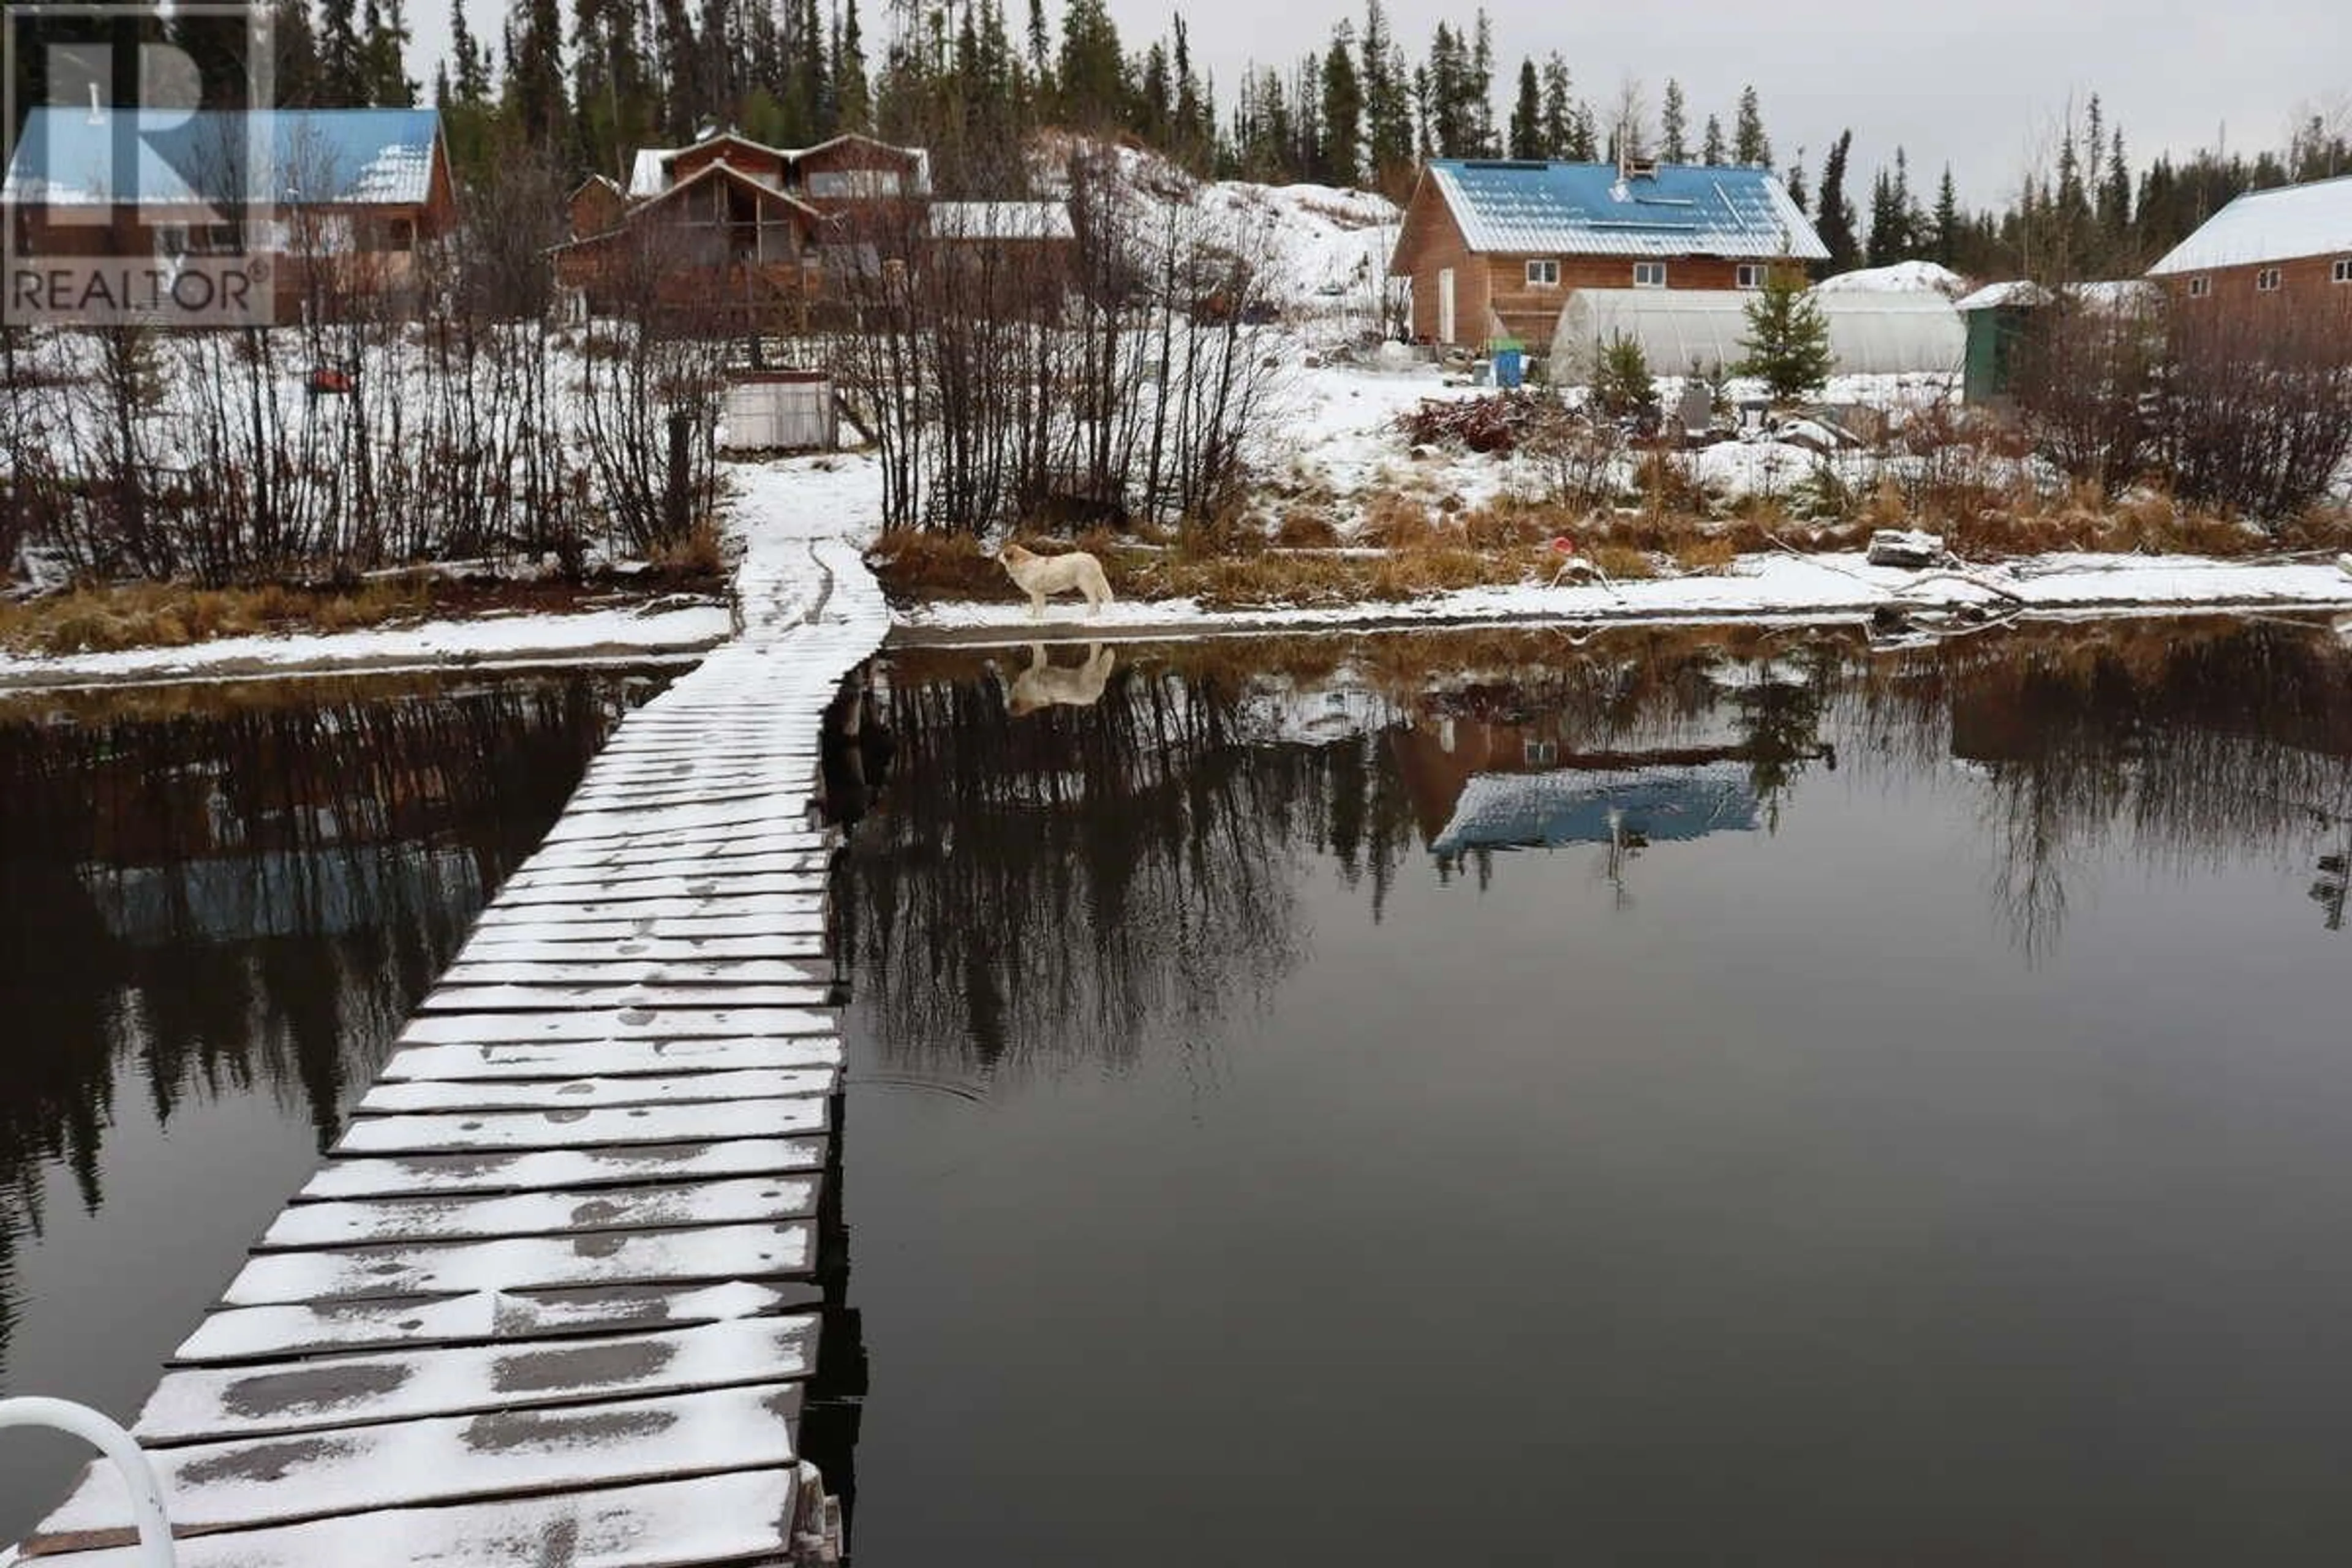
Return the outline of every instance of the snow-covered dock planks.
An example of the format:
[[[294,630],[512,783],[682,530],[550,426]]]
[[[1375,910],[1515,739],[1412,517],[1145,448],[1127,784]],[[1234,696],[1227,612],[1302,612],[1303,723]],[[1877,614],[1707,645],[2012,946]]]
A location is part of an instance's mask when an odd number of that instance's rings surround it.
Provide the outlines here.
[[[801,540],[753,551],[741,570],[744,634],[622,723],[537,853],[509,879],[356,1108],[338,1142],[177,1352],[133,1432],[156,1459],[184,1563],[215,1568],[540,1563],[655,1568],[794,1562],[836,1516],[797,1445],[804,1384],[817,1369],[824,1191],[843,1056],[826,931],[833,839],[813,825],[822,719],[844,676],[878,646],[887,616],[853,547]],[[110,1468],[98,1467],[21,1551],[78,1568],[131,1564],[130,1510]]]

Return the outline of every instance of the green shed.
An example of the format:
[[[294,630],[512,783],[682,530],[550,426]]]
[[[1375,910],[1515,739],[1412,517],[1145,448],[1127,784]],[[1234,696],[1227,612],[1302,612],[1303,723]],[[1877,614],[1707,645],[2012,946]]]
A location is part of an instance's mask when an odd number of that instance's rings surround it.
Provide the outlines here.
[[[1965,321],[1963,401],[1973,405],[2007,396],[2011,390],[2016,350],[2033,312],[2051,304],[2055,297],[2036,283],[2022,280],[1986,286],[1958,300],[1955,307]]]

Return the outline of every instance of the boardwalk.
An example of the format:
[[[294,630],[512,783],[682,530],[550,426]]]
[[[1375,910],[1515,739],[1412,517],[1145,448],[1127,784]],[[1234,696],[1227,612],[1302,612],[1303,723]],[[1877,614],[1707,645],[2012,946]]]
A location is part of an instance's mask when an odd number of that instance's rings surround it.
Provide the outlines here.
[[[809,821],[822,713],[845,674],[878,645],[887,619],[877,586],[845,544],[769,538],[755,545],[739,575],[743,634],[622,724],[539,851],[507,884],[397,1047],[325,1164],[285,1209],[174,1357],[133,1429],[160,1469],[184,1563],[229,1568],[518,1563],[646,1568],[820,1556],[828,1518],[821,1479],[797,1451],[803,1388],[815,1363],[815,1228],[842,1062],[823,935],[827,841]],[[18,1552],[73,1568],[131,1563],[130,1510],[111,1468],[97,1466]]]

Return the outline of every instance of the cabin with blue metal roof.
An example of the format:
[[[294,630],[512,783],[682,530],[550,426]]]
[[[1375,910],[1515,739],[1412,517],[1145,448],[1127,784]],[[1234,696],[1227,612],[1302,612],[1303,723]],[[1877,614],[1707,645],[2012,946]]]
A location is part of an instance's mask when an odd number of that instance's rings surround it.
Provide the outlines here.
[[[1667,164],[1632,160],[1612,163],[1504,160],[1434,160],[1424,166],[1406,209],[1389,272],[1410,279],[1414,337],[1442,346],[1478,346],[1504,337],[1526,344],[1549,344],[1569,291],[1580,289],[1742,289],[1760,288],[1774,269],[1828,258],[1827,248],[1778,178],[1762,168]]]
[[[456,226],[455,184],[437,111],[428,109],[195,110],[40,106],[29,110],[0,184],[0,213],[12,228],[21,258],[247,257],[268,261],[280,321],[356,303],[415,307],[418,249]]]

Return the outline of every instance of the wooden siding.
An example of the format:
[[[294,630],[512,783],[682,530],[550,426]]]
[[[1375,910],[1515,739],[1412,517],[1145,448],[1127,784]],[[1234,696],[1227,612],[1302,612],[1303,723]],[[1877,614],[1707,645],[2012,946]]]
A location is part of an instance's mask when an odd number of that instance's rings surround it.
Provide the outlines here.
[[[1728,290],[1738,288],[1738,268],[1743,265],[1775,265],[1776,258],[1673,257],[1654,258],[1543,252],[1478,253],[1472,251],[1434,184],[1424,177],[1416,186],[1404,215],[1390,272],[1411,279],[1412,331],[1416,341],[1439,342],[1439,274],[1450,267],[1455,273],[1454,344],[1477,345],[1498,334],[1513,336],[1538,353],[1548,346],[1559,311],[1570,289],[1634,288],[1636,261],[1663,261],[1667,268],[1665,289]],[[1558,285],[1528,286],[1526,264],[1539,259],[1555,260],[1559,269]]]
[[[2332,278],[2337,262],[2352,260],[2352,252],[2220,268],[2206,272],[2168,276],[2158,280],[2177,301],[2194,307],[2227,302],[2242,309],[2249,303],[2309,309],[2352,310],[2352,282],[2336,283]],[[2265,292],[2257,289],[2258,274],[2274,266],[2281,273],[2281,288]],[[2200,297],[2189,293],[2191,280],[2200,278],[2210,279],[2210,292]]]

